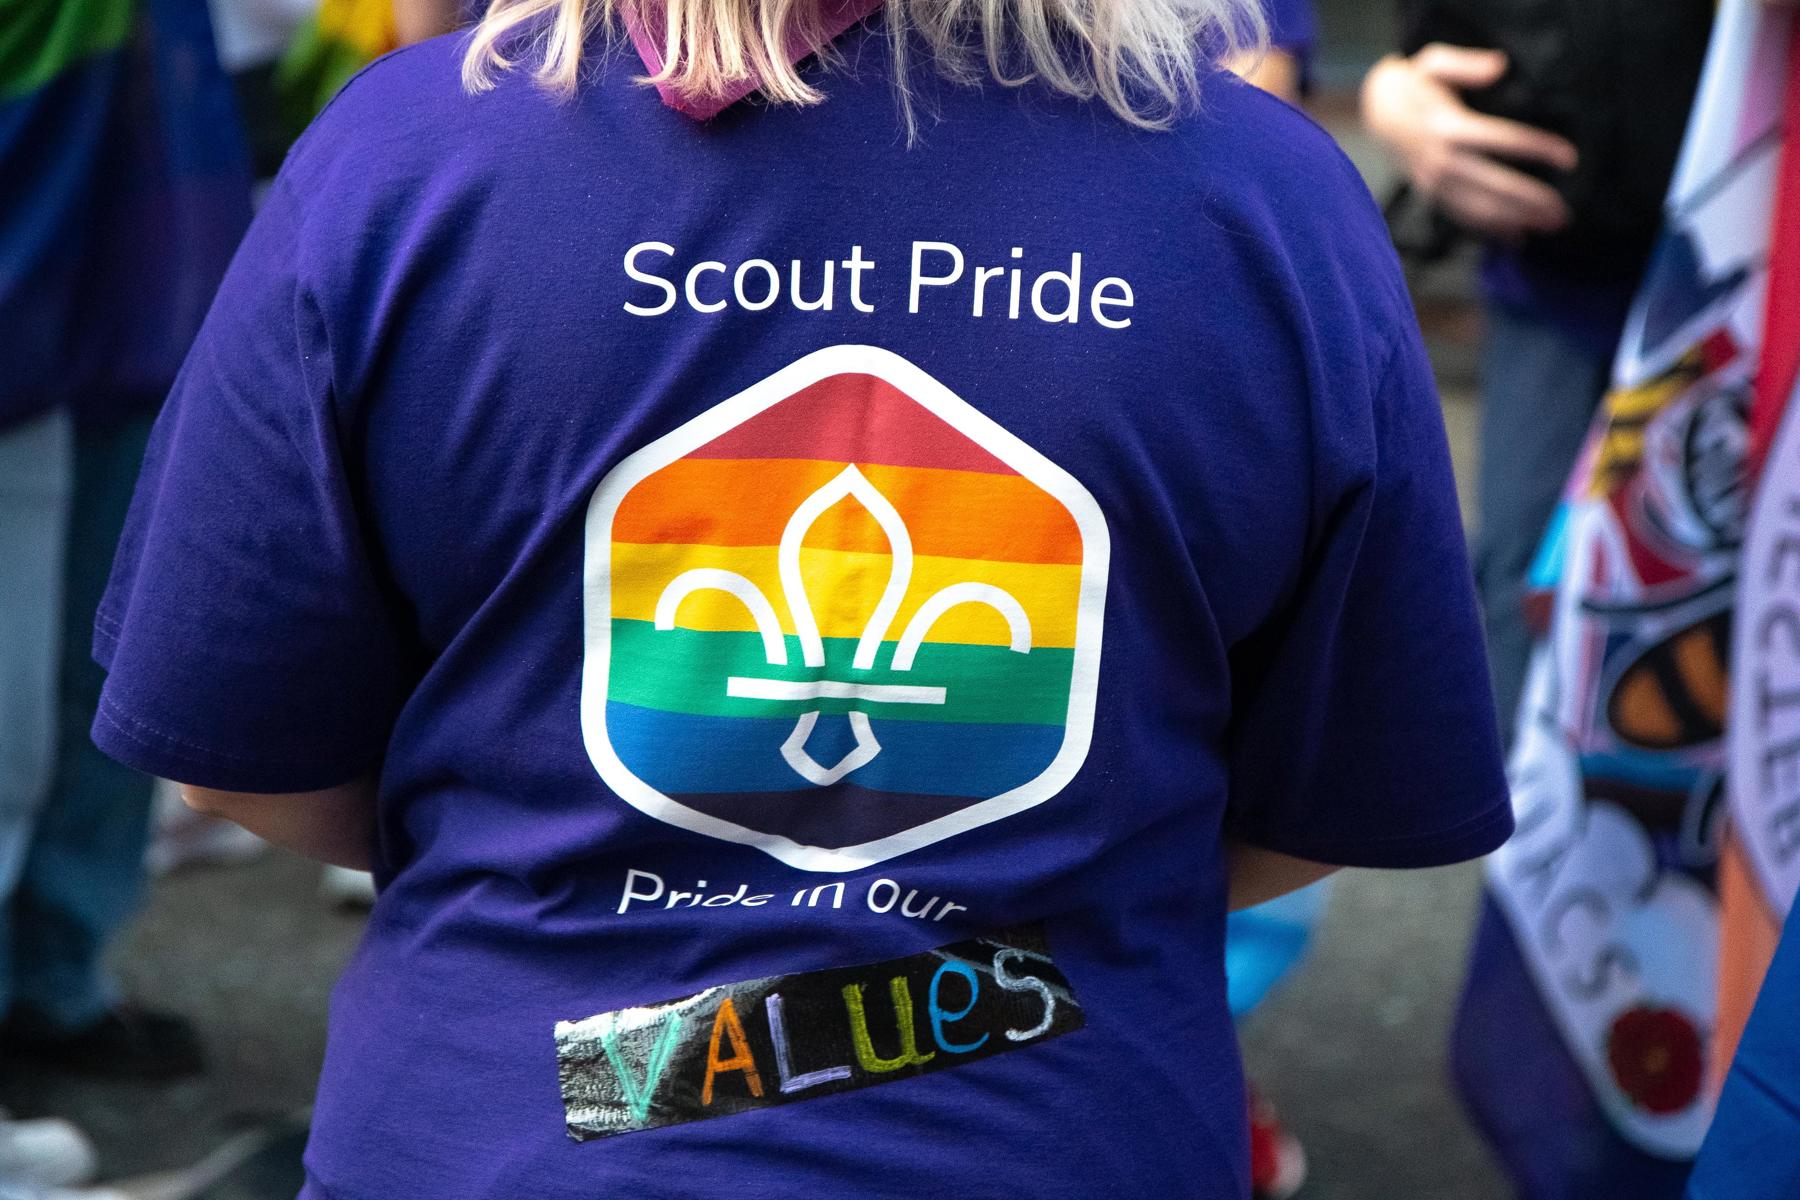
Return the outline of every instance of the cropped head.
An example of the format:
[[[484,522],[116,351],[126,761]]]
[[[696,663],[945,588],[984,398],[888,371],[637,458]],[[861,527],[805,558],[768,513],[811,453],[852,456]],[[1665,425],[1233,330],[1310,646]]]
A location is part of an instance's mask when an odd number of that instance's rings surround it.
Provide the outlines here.
[[[886,23],[894,48],[899,99],[909,130],[913,119],[903,72],[909,44],[922,45],[941,74],[958,83],[996,82],[1010,87],[1035,82],[1073,98],[1101,101],[1121,119],[1143,128],[1160,128],[1195,105],[1205,63],[1262,50],[1267,34],[1260,0],[885,0]],[[826,98],[794,65],[807,55],[829,53],[821,0],[493,0],[472,36],[463,63],[464,84],[474,93],[490,89],[498,73],[521,65],[552,91],[567,95],[576,90],[587,49],[630,19],[660,44],[663,69],[642,80],[686,97],[706,98],[750,84],[773,102],[808,106]]]

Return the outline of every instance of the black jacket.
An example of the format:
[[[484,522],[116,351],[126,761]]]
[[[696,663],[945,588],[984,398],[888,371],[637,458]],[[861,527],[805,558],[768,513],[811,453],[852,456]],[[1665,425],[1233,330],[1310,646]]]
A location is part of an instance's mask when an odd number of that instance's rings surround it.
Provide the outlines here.
[[[1671,176],[1702,67],[1714,8],[1713,0],[1402,0],[1404,50],[1409,54],[1430,41],[1507,51],[1512,64],[1500,83],[1467,97],[1474,108],[1550,129],[1572,140],[1581,155],[1580,167],[1570,175],[1529,164],[1526,169],[1556,185],[1574,212],[1569,229],[1528,242],[1523,254],[1538,267],[1594,281],[1630,280],[1640,273],[1660,222],[1660,208]]]

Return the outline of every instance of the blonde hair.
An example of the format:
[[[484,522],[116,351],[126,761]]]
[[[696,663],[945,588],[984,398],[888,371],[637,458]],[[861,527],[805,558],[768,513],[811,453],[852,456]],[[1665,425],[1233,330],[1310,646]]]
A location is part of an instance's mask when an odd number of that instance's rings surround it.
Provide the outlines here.
[[[943,76],[963,84],[990,78],[1009,87],[1038,81],[1059,93],[1084,100],[1098,99],[1127,123],[1144,128],[1163,128],[1197,101],[1203,57],[1220,61],[1264,50],[1267,28],[1259,0],[885,0],[886,22],[894,48],[896,84],[909,137],[916,131],[904,70],[909,34],[915,31]],[[493,88],[497,73],[514,67],[516,56],[534,60],[531,73],[551,92],[568,97],[577,89],[584,51],[597,30],[612,36],[628,11],[660,44],[664,67],[639,81],[701,98],[750,81],[770,101],[800,105],[818,104],[825,96],[799,73],[785,48],[799,43],[811,54],[828,54],[817,0],[493,0],[470,38],[461,68],[465,88],[474,94]]]

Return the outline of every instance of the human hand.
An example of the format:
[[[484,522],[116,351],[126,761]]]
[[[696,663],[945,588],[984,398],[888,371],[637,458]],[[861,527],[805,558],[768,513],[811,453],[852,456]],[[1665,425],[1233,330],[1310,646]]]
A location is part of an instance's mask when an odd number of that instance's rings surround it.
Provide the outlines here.
[[[1497,83],[1508,65],[1503,52],[1432,43],[1408,58],[1390,54],[1374,67],[1364,81],[1360,103],[1365,126],[1391,151],[1416,187],[1461,225],[1487,236],[1509,241],[1562,228],[1570,220],[1569,208],[1554,188],[1500,160],[1541,162],[1564,172],[1575,169],[1578,151],[1567,139],[1535,126],[1475,112],[1462,101],[1461,92]]]

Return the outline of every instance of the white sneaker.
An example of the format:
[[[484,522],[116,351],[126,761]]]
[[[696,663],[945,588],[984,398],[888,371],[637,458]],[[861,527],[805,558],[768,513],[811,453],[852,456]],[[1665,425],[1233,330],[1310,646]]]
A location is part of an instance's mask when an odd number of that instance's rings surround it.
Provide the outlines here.
[[[82,1184],[94,1178],[98,1165],[95,1150],[85,1134],[70,1122],[54,1118],[15,1120],[0,1109],[0,1181],[28,1187],[59,1188]]]
[[[323,871],[320,883],[320,894],[329,903],[337,907],[369,909],[377,898],[371,873],[328,864]]]

